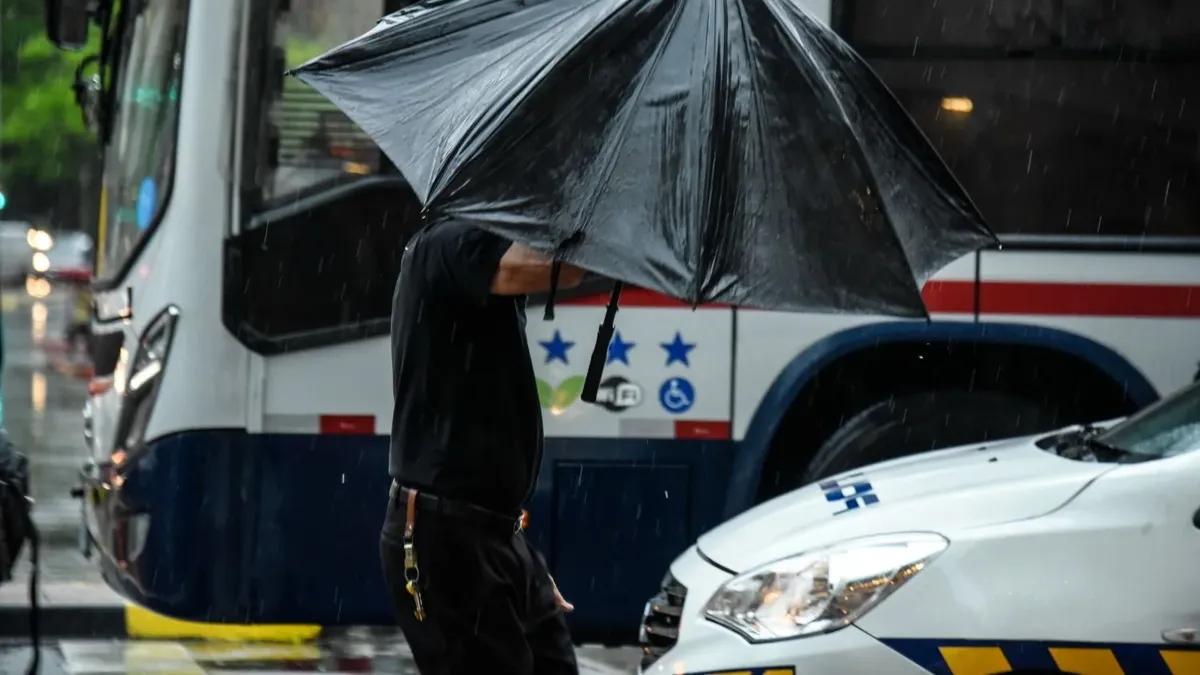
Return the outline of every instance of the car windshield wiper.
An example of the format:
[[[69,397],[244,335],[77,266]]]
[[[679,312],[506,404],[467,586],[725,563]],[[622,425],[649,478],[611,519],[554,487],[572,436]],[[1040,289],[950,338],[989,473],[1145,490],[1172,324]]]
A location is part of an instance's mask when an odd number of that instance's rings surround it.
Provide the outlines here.
[[[1124,463],[1132,461],[1141,461],[1147,457],[1112,444],[1100,438],[1106,429],[1089,426],[1083,426],[1065,433],[1045,439],[1038,443],[1039,446],[1061,457],[1079,461],[1109,462]]]
[[[1096,454],[1104,453],[1105,458],[1096,457],[1102,461],[1110,461],[1124,463],[1143,461],[1151,458],[1120,447],[1099,438],[1106,430],[1093,427],[1085,427],[1078,440],[1082,444]]]

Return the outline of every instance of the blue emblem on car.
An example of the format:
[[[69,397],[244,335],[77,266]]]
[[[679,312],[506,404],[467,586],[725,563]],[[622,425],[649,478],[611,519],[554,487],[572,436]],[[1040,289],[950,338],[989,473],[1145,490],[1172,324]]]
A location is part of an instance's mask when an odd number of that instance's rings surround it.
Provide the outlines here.
[[[837,515],[863,507],[872,506],[879,503],[879,498],[874,492],[873,486],[863,473],[855,473],[821,483],[819,486],[828,502],[835,503],[843,507],[833,513]]]

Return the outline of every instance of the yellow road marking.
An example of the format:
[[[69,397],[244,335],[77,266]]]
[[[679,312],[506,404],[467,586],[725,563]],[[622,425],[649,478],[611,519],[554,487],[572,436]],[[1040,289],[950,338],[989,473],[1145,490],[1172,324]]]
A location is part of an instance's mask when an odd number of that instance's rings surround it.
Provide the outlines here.
[[[1160,653],[1163,659],[1172,675],[1200,675],[1200,651],[1180,651],[1164,650]]]
[[[321,627],[313,625],[252,625],[209,623],[182,621],[157,614],[131,603],[126,606],[126,627],[129,638],[156,639],[191,639],[233,641],[299,643],[312,641],[321,635]]]
[[[953,675],[996,675],[1009,672],[1011,668],[1001,649],[997,647],[941,647],[940,652],[947,666]]]
[[[763,675],[795,675],[794,669],[789,668],[787,669],[773,669],[765,671]]]
[[[208,642],[185,646],[191,657],[199,661],[217,661],[228,663],[250,661],[299,661],[316,660],[321,658],[321,649],[315,644],[276,644],[272,645],[217,642]]]
[[[1049,651],[1056,664],[1061,670],[1079,675],[1123,675],[1124,671],[1111,650],[1104,648],[1052,648]]]
[[[108,210],[108,197],[107,186],[101,188],[97,228],[95,275],[99,277],[104,273],[105,254],[108,243],[107,238]]]
[[[123,670],[127,673],[154,673],[158,675],[204,675],[205,671],[194,660],[182,645],[166,643],[129,643],[123,647]]]

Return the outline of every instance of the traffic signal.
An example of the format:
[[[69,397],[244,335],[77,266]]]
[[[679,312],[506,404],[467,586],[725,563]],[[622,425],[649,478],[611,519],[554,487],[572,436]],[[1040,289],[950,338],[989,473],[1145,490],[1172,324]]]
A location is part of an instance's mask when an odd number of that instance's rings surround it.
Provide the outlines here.
[[[7,201],[6,195],[0,190],[0,210],[3,210],[5,208]]]

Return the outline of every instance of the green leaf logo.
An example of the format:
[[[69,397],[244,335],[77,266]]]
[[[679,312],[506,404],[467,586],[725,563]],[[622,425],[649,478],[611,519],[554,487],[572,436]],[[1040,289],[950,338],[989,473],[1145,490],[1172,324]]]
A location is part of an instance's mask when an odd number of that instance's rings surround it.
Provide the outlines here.
[[[579,399],[585,380],[584,376],[571,376],[563,380],[556,388],[540,378],[536,380],[538,391],[539,400],[542,407],[548,409],[554,414],[559,414]]]

